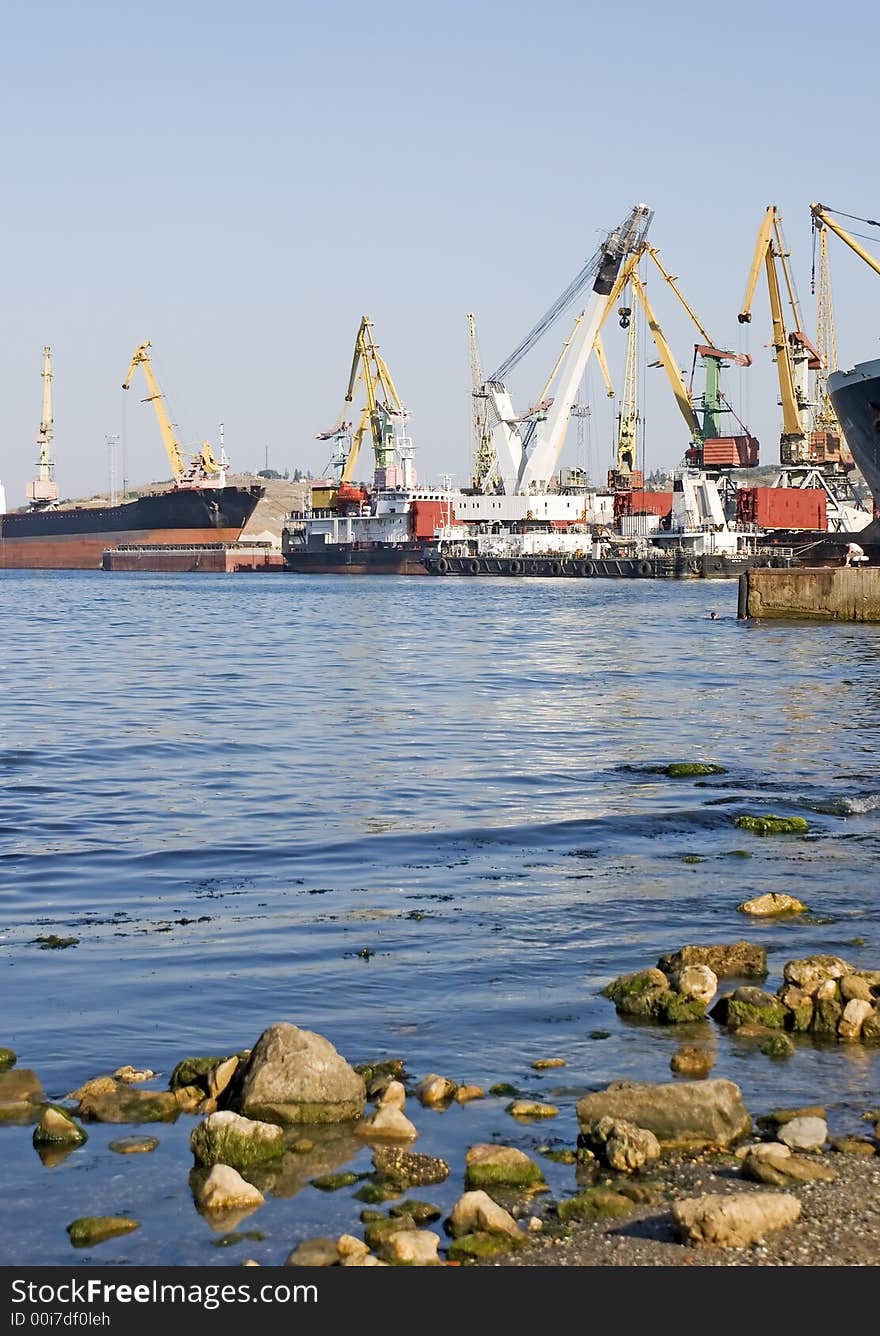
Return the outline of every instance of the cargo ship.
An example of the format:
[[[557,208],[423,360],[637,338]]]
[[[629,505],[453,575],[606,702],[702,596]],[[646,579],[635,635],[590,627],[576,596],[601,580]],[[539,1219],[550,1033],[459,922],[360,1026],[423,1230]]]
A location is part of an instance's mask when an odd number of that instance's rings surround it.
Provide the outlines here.
[[[841,426],[849,450],[870,491],[873,502],[873,520],[860,531],[858,541],[864,548],[880,546],[880,358],[854,365],[850,370],[829,372],[827,384],[830,399]]]
[[[173,482],[167,490],[146,493],[134,499],[106,505],[60,504],[54,473],[51,349],[44,347],[42,413],[38,437],[37,475],[27,488],[27,507],[7,514],[0,488],[0,569],[102,569],[103,552],[125,545],[194,545],[236,542],[265,492],[264,486],[227,484],[228,461],[221,446],[218,460],[207,443],[188,460],[177,441],[152,369],[148,343],[137,348],[123,389],[128,387],[136,367],[143,367],[173,473]]]
[[[196,544],[237,541],[265,490],[259,485],[239,486],[229,485],[216,488],[176,488],[113,505],[34,508],[0,515],[0,568],[101,570],[104,551],[125,544]]]

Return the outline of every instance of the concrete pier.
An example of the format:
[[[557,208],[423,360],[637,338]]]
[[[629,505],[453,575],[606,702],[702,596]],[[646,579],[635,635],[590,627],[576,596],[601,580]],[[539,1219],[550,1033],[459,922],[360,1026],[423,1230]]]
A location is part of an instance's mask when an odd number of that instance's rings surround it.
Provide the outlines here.
[[[771,569],[755,568],[742,573],[739,578],[738,617],[743,620],[798,619],[858,622],[880,622],[880,567],[832,567]]]

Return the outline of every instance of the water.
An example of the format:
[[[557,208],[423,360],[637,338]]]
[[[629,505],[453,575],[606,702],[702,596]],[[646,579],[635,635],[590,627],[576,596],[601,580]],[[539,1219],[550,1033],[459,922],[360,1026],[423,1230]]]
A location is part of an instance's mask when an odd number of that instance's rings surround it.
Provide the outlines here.
[[[560,1108],[557,1119],[520,1125],[497,1096],[436,1113],[406,1102],[421,1135],[413,1148],[449,1159],[451,1178],[419,1193],[447,1211],[460,1193],[465,1148],[491,1138],[529,1150],[575,1142],[577,1096],[617,1078],[670,1080],[669,1059],[680,1041],[709,1038],[717,1050],[714,1074],[738,1081],[753,1115],[783,1104],[826,1103],[833,1132],[864,1131],[861,1112],[877,1105],[880,1050],[802,1039],[788,1062],[773,1061],[714,1025],[658,1028],[621,1020],[599,990],[608,981],[688,942],[758,941],[767,947],[772,991],[787,959],[820,951],[841,954],[857,967],[880,967],[876,866],[880,847],[880,626],[737,623],[735,582],[547,581],[2,572],[4,718],[0,828],[0,1035],[54,1098],[125,1063],[156,1070],[158,1089],[181,1057],[250,1048],[265,1026],[283,1019],[325,1035],[351,1063],[401,1056],[413,1083],[431,1071],[485,1087],[504,1080]],[[239,1228],[264,1235],[227,1246],[194,1207],[189,1184],[191,1115],[141,1130],[161,1137],[154,1154],[119,1157],[107,1143],[136,1129],[89,1123],[87,1144],[50,1169],[33,1152],[30,1128],[0,1127],[5,1203],[0,1216],[0,1262],[13,1263],[229,1264],[248,1256],[278,1264],[301,1238],[360,1230],[354,1188],[325,1194],[304,1179],[285,1183]],[[64,1226],[78,1215],[132,1212],[140,1230],[81,1253],[71,1248]],[[761,924],[736,911],[740,901],[769,889],[797,894],[813,911],[805,920]],[[807,816],[809,836],[761,839],[733,827],[734,815],[757,810]],[[725,765],[727,774],[672,781],[654,767],[694,758]],[[541,1160],[554,1192],[574,1191],[572,1168]],[[33,939],[48,932],[80,939],[69,950],[41,950]],[[336,1167],[369,1173],[370,1148],[358,1147]],[[559,1055],[568,1065],[538,1074],[530,1063]]]

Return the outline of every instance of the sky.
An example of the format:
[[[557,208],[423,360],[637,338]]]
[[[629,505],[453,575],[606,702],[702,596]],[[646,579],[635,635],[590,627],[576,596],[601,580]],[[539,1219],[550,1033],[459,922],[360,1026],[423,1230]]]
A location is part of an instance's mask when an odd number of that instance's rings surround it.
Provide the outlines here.
[[[871,58],[880,30],[880,12],[867,0],[734,3],[520,3],[300,3],[155,0],[146,10],[89,0],[78,6],[46,1],[7,9],[0,52],[5,244],[0,279],[0,381],[3,415],[0,475],[10,507],[21,504],[36,456],[43,346],[52,347],[56,473],[62,497],[88,496],[109,486],[109,437],[118,436],[117,469],[132,484],[169,477],[168,462],[140,370],[127,393],[120,388],[135,348],[146,340],[182,446],[223,439],[233,470],[326,471],[330,447],[314,438],[340,419],[359,319],[366,314],[405,405],[420,479],[467,484],[470,474],[470,377],[466,315],[474,312],[485,371],[501,363],[635,202],[654,209],[650,238],[719,346],[750,352],[752,368],[728,371],[725,387],[761,447],[761,463],[777,463],[780,420],[766,286],[760,282],[749,327],[737,322],[759,224],[769,203],[780,208],[808,333],[812,330],[810,202],[869,218],[880,212],[873,184],[876,97]],[[879,356],[880,279],[834,236],[829,243],[841,366]],[[641,361],[646,469],[675,467],[689,442],[652,349]],[[514,403],[523,409],[535,400],[569,330],[563,319],[510,377]],[[588,376],[590,465],[600,478],[611,463],[614,410],[594,368]],[[696,334],[657,280],[648,289],[681,366],[690,368]],[[606,338],[614,383],[622,376],[624,335],[611,321]],[[573,425],[560,463],[577,463]]]

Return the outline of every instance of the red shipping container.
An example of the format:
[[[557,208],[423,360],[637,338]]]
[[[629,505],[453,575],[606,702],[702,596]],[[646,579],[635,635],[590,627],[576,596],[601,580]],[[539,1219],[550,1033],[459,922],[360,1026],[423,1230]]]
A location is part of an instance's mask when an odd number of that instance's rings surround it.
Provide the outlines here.
[[[754,487],[738,489],[737,497],[737,520],[744,523],[753,523],[764,529],[827,531],[826,493],[821,488],[793,488]]]
[[[646,513],[663,517],[671,513],[672,503],[672,491],[659,492],[638,490],[615,494],[614,500],[614,514],[616,520],[624,515],[628,516]]]
[[[410,512],[410,530],[414,539],[425,540],[433,539],[435,530],[454,522],[455,517],[451,503],[440,500],[427,500],[421,499],[412,501]]]
[[[704,441],[702,449],[704,465],[726,467],[756,467],[758,462],[758,441],[750,436],[741,435],[719,438],[709,438]]]

